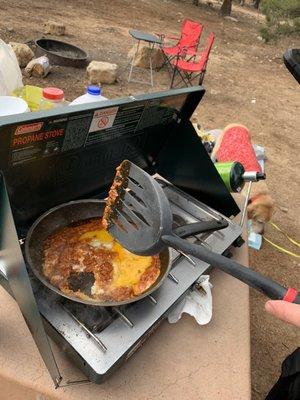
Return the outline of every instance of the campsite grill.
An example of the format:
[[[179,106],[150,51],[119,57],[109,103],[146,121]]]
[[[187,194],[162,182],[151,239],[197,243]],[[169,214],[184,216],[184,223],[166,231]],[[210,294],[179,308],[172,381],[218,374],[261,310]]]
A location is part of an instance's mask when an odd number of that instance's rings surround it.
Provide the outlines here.
[[[114,168],[125,158],[129,158],[154,175],[163,188],[171,204],[175,225],[205,220],[225,218],[236,214],[239,210],[223,184],[202,145],[196,136],[189,119],[204,92],[202,88],[193,88],[115,101],[103,102],[101,106],[87,105],[23,117],[15,116],[2,121],[3,144],[0,150],[0,192],[1,200],[0,217],[1,222],[0,250],[5,250],[4,254],[14,254],[13,260],[8,256],[1,259],[0,283],[16,298],[56,386],[60,384],[61,376],[49,349],[42,329],[35,329],[39,321],[33,317],[37,306],[44,320],[46,331],[81,369],[90,381],[99,383],[138,349],[177,303],[210,266],[172,250],[173,261],[171,273],[158,290],[143,300],[120,307],[103,308],[79,304],[69,301],[50,291],[30,274],[28,279],[21,251],[28,228],[36,217],[53,206],[69,200],[85,197],[103,198],[114,175]],[[229,226],[224,230],[194,236],[190,239],[210,248],[220,254],[225,253],[232,243],[238,244],[242,229],[228,218]],[[109,124],[104,130],[95,127],[102,115],[108,116]],[[26,286],[26,282],[31,284],[34,294],[31,299],[30,286]],[[29,195],[24,190],[24,186],[32,188]],[[17,265],[13,273],[10,266]],[[29,153],[28,148],[32,143],[33,148]],[[26,294],[26,302],[21,294]],[[16,226],[18,237],[14,232]]]

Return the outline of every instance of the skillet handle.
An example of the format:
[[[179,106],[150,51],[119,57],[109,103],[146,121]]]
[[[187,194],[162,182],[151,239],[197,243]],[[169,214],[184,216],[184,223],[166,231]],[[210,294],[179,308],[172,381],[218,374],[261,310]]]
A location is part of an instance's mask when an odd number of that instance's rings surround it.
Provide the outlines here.
[[[179,227],[173,230],[173,234],[174,234],[184,239],[190,236],[197,234],[208,232],[212,232],[223,229],[227,227],[228,227],[228,222],[223,218],[219,220],[202,221],[188,224]]]
[[[220,269],[226,273],[238,279],[253,288],[261,292],[271,299],[278,300],[284,300],[293,303],[300,304],[300,295],[294,288],[286,288],[274,281],[240,264],[221,255],[212,252],[203,246],[194,244],[187,241],[171,235],[165,235],[161,238],[167,245],[191,255],[211,265]]]

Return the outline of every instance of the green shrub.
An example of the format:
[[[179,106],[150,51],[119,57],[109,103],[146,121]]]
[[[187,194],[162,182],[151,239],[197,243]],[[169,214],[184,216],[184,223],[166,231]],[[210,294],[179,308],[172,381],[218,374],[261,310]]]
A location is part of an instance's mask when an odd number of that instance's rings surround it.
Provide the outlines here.
[[[262,11],[266,16],[266,24],[261,28],[260,32],[263,39],[267,42],[275,40],[281,36],[287,36],[293,34],[300,34],[300,0],[263,0],[261,6]]]
[[[265,25],[260,28],[260,32],[261,36],[266,43],[268,43],[272,41],[276,40],[277,36],[274,33],[271,28]]]

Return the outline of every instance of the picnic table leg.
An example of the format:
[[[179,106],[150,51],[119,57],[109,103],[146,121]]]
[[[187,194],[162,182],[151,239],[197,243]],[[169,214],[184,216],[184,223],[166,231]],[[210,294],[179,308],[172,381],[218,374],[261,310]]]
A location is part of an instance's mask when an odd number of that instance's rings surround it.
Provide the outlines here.
[[[149,60],[150,74],[150,80],[152,88],[153,86],[153,76],[152,59],[152,55],[155,43],[151,44],[149,42],[150,48]]]
[[[132,59],[131,64],[130,70],[128,78],[128,82],[130,82],[133,69],[134,65],[134,62],[138,53],[140,44],[140,40],[138,40],[137,47],[134,55]]]

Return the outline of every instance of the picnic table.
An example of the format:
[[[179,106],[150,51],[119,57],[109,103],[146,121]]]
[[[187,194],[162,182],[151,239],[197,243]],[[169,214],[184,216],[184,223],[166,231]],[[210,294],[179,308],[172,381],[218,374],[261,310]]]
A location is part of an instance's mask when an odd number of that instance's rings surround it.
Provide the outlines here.
[[[156,45],[160,45],[162,44],[162,40],[158,36],[142,31],[133,29],[129,29],[129,33],[132,37],[134,39],[137,41],[137,46],[135,52],[131,61],[129,74],[128,78],[128,82],[147,83],[149,83],[149,82],[132,79],[132,75],[134,68],[139,68],[134,66],[135,60],[138,53],[140,44],[142,41],[148,43],[150,49],[149,56],[149,60],[150,78],[150,85],[153,86],[153,77],[152,56],[153,50]]]

